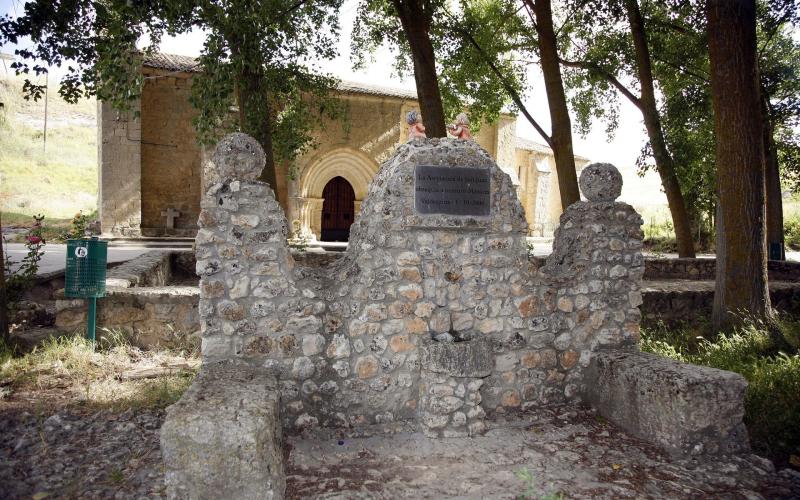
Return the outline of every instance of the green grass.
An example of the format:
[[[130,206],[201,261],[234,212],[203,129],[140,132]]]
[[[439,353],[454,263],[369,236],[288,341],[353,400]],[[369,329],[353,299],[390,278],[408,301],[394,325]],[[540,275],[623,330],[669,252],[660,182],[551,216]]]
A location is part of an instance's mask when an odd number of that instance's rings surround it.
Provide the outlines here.
[[[646,220],[642,227],[644,235],[643,243],[646,249],[656,254],[669,253],[673,253],[677,252],[677,246],[676,239],[672,222],[668,220],[658,223]]]
[[[47,243],[62,241],[62,236],[71,229],[72,217],[68,218],[46,218],[43,222],[43,237]],[[34,220],[32,216],[25,214],[10,212],[4,212],[1,214],[2,220],[2,226],[4,229],[15,228],[28,228],[32,227]],[[25,231],[16,232],[16,241],[24,242]],[[8,241],[15,241],[13,235],[4,235]],[[92,216],[96,217],[96,212],[92,212]]]
[[[5,104],[5,117],[0,123],[0,210],[27,215],[41,213],[49,217],[60,218],[72,217],[77,211],[91,212],[96,209],[98,187],[97,180],[97,133],[94,121],[96,112],[94,100],[83,100],[74,106],[51,94],[48,104],[47,151],[44,150],[42,119],[44,115],[44,102],[24,101],[21,96],[22,79],[16,78],[0,80],[0,100]]]
[[[673,224],[667,215],[666,219],[661,212],[651,208],[643,214],[644,223],[642,227],[644,234],[644,244],[646,249],[655,253],[677,253],[677,247]],[[786,248],[792,250],[800,250],[800,203],[793,201],[784,201],[784,233]],[[705,253],[714,253],[713,242],[705,243],[695,250]]]
[[[642,350],[655,353],[685,362],[736,372],[745,377],[748,382],[745,403],[746,410],[745,421],[753,449],[784,465],[792,455],[800,455],[800,398],[800,319],[780,318],[776,328],[768,328],[764,325],[751,322],[726,335],[720,334],[711,338],[707,331],[701,329],[669,329],[662,327],[642,331]]]

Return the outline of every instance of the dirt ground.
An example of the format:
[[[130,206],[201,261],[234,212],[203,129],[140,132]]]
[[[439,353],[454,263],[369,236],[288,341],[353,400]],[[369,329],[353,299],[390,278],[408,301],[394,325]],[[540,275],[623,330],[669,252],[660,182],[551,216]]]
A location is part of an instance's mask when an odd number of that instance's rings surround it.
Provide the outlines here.
[[[396,434],[348,437],[327,432],[288,438],[287,498],[367,498],[390,499],[410,498],[421,499],[607,498],[800,498],[800,474],[793,471],[775,472],[770,462],[754,455],[690,460],[674,460],[604,421],[590,409],[578,405],[529,411],[507,422],[493,422],[486,436],[476,438],[429,440],[419,433],[400,432]]]
[[[800,472],[774,470],[770,462],[754,455],[676,461],[611,425],[584,406],[573,406],[540,409],[490,424],[490,430],[484,437],[430,440],[404,423],[385,428],[342,431],[320,430],[301,436],[286,436],[287,499],[383,499],[642,498],[672,498],[779,499],[800,498]],[[130,409],[124,411],[83,409],[56,388],[41,392],[17,392],[0,400],[0,481],[3,498],[162,498],[165,494],[158,432],[164,417],[164,410],[148,408]]]

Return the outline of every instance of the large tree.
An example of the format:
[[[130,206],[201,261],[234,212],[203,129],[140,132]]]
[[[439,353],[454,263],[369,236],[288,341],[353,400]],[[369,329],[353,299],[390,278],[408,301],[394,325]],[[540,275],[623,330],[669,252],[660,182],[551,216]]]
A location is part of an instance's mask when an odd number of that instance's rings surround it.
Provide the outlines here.
[[[658,2],[642,3],[650,28],[648,32],[653,54],[653,71],[662,97],[660,109],[666,142],[673,157],[693,224],[701,222],[703,213],[712,222],[716,205],[716,171],[714,149],[714,133],[707,42],[703,9],[695,5],[683,3],[671,6]],[[800,44],[791,37],[791,27],[796,17],[790,1],[757,4],[757,32],[765,151],[767,194],[767,241],[780,244],[783,240],[781,186],[794,187],[791,180],[796,178],[800,161],[797,148],[798,136],[795,126],[800,118]],[[702,229],[695,224],[693,232]],[[700,239],[708,234],[700,231]]]
[[[562,65],[582,70],[570,74],[567,80],[574,91],[573,102],[583,129],[587,130],[591,118],[605,115],[610,119],[611,129],[616,127],[615,91],[620,93],[639,109],[642,115],[649,140],[647,151],[652,155],[667,199],[676,235],[679,257],[695,257],[694,244],[685,200],[677,174],[674,161],[667,147],[659,113],[653,73],[651,53],[647,38],[647,28],[637,0],[621,0],[613,2],[576,2],[582,7],[580,20],[573,33],[576,40],[572,54],[561,60]],[[635,81],[639,92],[624,83],[626,77]]]
[[[312,144],[311,129],[318,123],[320,111],[334,116],[338,111],[328,93],[336,80],[316,72],[309,62],[314,59],[334,57],[340,0],[319,0],[312,2],[301,0],[152,0],[143,2],[76,0],[36,0],[25,4],[25,13],[15,20],[7,15],[0,19],[0,43],[15,42],[29,36],[34,46],[16,51],[24,59],[14,65],[18,72],[43,74],[49,66],[69,66],[59,86],[59,93],[69,101],[93,94],[125,111],[140,97],[144,80],[140,71],[141,52],[135,47],[146,35],[151,40],[144,53],[156,51],[163,33],[178,34],[197,27],[207,34],[198,66],[201,71],[193,80],[192,102],[199,112],[195,121],[200,142],[212,142],[222,133],[234,127],[253,135],[264,147],[268,160],[263,176],[275,189],[276,162],[290,162]],[[43,87],[26,81],[26,95],[36,98],[42,95]],[[238,104],[238,120],[230,120],[230,108]]]
[[[550,0],[524,0],[527,7],[533,12],[535,19],[533,23],[537,34],[537,47],[547,95],[552,131],[550,143],[555,159],[562,209],[566,210],[569,205],[580,200],[572,141],[572,127],[562,77],[557,36],[554,29],[552,8]]]
[[[359,6],[358,14],[353,33],[353,53],[359,64],[363,64],[368,53],[372,53],[378,46],[389,45],[397,54],[397,68],[401,74],[411,68],[414,75],[419,103],[427,135],[431,137],[446,137],[445,113],[439,84],[436,57],[436,21],[442,14],[443,3],[439,0],[363,0]]]
[[[310,2],[291,0],[231,0],[221,3],[215,0],[170,0],[177,5],[177,16],[166,10],[165,17],[172,29],[187,30],[192,27],[204,27],[207,35],[199,61],[202,72],[194,78],[192,89],[192,103],[200,112],[194,122],[203,142],[212,142],[224,131],[231,104],[238,103],[238,128],[256,138],[264,148],[268,161],[261,178],[276,188],[276,164],[280,162],[290,163],[313,144],[311,131],[320,124],[320,111],[330,117],[338,117],[340,109],[329,93],[337,81],[309,65],[315,59],[331,59],[336,56],[335,37],[338,26],[338,8],[342,0],[321,0]]]
[[[563,209],[580,199],[573,153],[571,122],[559,66],[559,41],[549,0],[530,1],[526,0],[490,0],[486,1],[465,1],[461,3],[459,17],[448,14],[442,21],[440,31],[447,40],[441,44],[441,78],[445,103],[455,102],[457,106],[446,106],[446,110],[469,104],[472,117],[493,119],[504,104],[510,110],[520,112],[553,151]],[[544,77],[551,123],[551,133],[547,132],[522,101],[522,96],[530,90],[526,77],[531,65],[540,65]]]
[[[788,180],[797,177],[800,170],[800,135],[797,130],[800,123],[800,43],[793,38],[792,30],[800,17],[796,0],[781,0],[774,2],[757,4],[758,61],[760,80],[764,150],[766,193],[766,214],[768,250],[772,253],[770,247],[776,247],[778,254],[773,256],[785,260],[783,226],[784,222],[781,174]]]
[[[712,320],[715,329],[727,329],[734,323],[738,313],[758,318],[769,318],[771,313],[767,279],[767,260],[765,238],[765,194],[763,130],[761,120],[762,107],[757,62],[756,39],[756,8],[754,0],[707,0],[706,11],[716,143],[717,183],[718,189],[716,286]]]

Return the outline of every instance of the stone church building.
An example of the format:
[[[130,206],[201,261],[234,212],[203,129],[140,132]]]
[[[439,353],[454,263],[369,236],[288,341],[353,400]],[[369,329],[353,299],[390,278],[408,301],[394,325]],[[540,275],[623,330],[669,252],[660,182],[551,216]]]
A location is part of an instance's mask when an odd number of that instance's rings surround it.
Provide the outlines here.
[[[198,71],[194,58],[156,53],[144,59],[142,71],[146,79],[141,98],[134,108],[139,111],[139,118],[117,112],[107,102],[100,103],[98,111],[99,211],[103,235],[120,237],[195,236],[203,179],[203,148],[197,145],[192,123],[194,111],[188,99],[193,74]],[[397,145],[406,142],[405,114],[419,108],[415,92],[394,88],[342,82],[338,91],[348,110],[350,124],[326,123],[315,139],[318,146],[298,159],[291,176],[287,165],[278,166],[276,195],[296,233],[300,233],[312,240],[346,241],[350,225],[358,214],[370,181]],[[532,236],[549,236],[557,224],[561,209],[553,155],[549,147],[516,136],[516,117],[505,114],[494,124],[482,126],[474,139],[492,155],[516,186]],[[588,158],[576,157],[578,171],[588,163]]]

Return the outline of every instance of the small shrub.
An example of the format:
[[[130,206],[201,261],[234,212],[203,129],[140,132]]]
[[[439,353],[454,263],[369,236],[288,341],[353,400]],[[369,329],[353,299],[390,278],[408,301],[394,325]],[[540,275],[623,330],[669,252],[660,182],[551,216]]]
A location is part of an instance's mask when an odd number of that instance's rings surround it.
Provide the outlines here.
[[[127,330],[116,328],[100,328],[100,332],[96,339],[96,348],[101,351],[110,351],[117,347],[130,348],[132,344],[131,341],[131,335]]]
[[[672,350],[677,353],[696,353],[701,342],[708,338],[712,338],[710,334],[711,330],[710,325],[707,321],[699,320],[677,324],[673,324],[669,325],[660,320],[655,325],[649,328],[643,329],[642,342],[653,346],[662,345],[669,346],[669,350]],[[643,350],[647,350],[643,346]]]
[[[787,247],[793,250],[800,250],[800,217],[791,217],[784,220],[784,239]]]
[[[550,491],[541,495],[533,474],[528,468],[524,468],[516,472],[516,477],[524,483],[526,488],[524,492],[516,497],[519,500],[563,500],[564,498],[563,494],[559,492],[554,492]]]
[[[90,230],[90,223],[91,219],[89,215],[84,214],[82,210],[75,214],[75,215],[70,222],[70,229],[61,236],[61,240],[65,241],[71,239],[80,239],[86,237]]]
[[[3,265],[5,266],[6,283],[9,300],[13,302],[18,299],[20,294],[28,287],[38,271],[40,261],[44,252],[44,247],[46,242],[43,236],[43,224],[44,216],[40,215],[33,216],[34,223],[29,229],[25,236],[24,241],[27,249],[27,253],[19,263],[19,267],[12,272],[11,268],[14,263],[6,253]]]
[[[640,344],[642,351],[649,352],[673,359],[684,362],[686,362],[684,355],[680,348],[673,345],[666,341],[649,338],[643,334]]]
[[[739,371],[748,381],[745,422],[749,432],[752,445],[755,450],[767,456],[777,458],[782,464],[791,455],[800,455],[800,388],[800,355],[780,353],[776,356],[756,359]]]
[[[779,317],[776,323],[778,329],[782,336],[784,341],[793,349],[800,352],[800,319],[796,319],[786,316],[782,317]]]
[[[686,357],[692,363],[741,373],[746,370],[748,366],[772,351],[773,345],[772,337],[768,331],[752,326],[748,326],[727,335],[721,333],[714,341],[702,340],[700,344],[698,353]]]
[[[200,355],[201,344],[201,340],[199,331],[191,332],[176,329],[172,324],[167,324],[168,333],[162,337],[158,344],[159,349],[181,356],[195,357]]]

